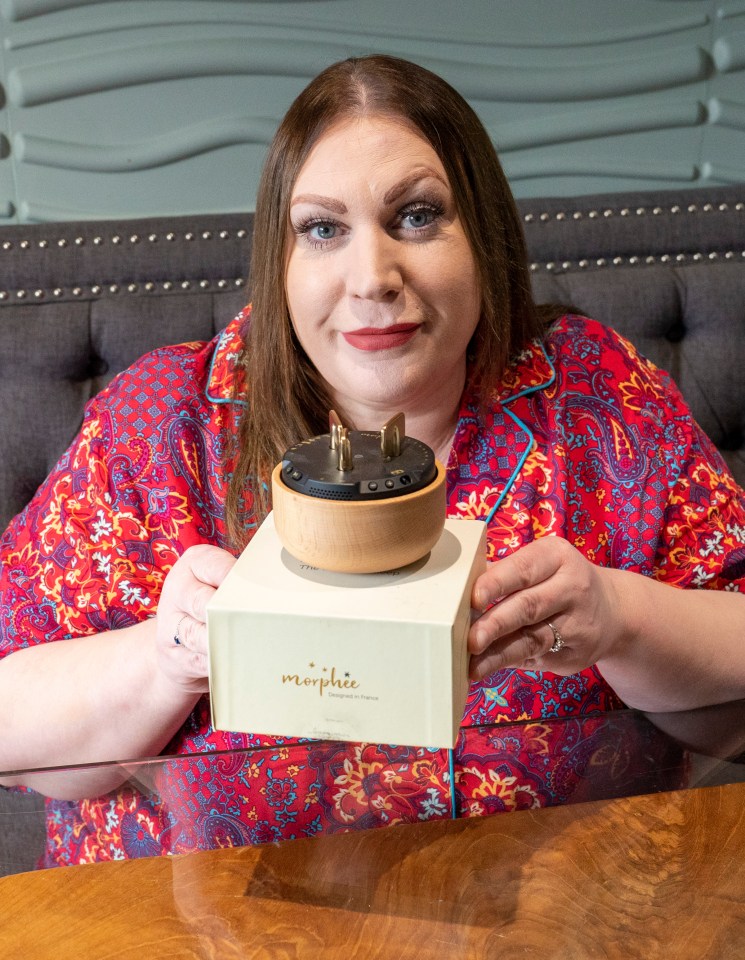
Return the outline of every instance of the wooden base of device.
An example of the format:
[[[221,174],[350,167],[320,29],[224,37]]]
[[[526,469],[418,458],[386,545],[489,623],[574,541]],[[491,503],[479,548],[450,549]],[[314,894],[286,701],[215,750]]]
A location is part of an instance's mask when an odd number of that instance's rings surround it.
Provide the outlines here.
[[[275,526],[282,544],[296,559],[322,569],[350,573],[372,573],[395,569],[416,561],[427,554],[437,542],[443,531],[446,513],[445,469],[437,460],[437,473],[433,482],[426,487],[413,493],[387,499],[367,501],[339,501],[311,497],[289,489],[281,479],[281,463],[272,472],[272,495]]]

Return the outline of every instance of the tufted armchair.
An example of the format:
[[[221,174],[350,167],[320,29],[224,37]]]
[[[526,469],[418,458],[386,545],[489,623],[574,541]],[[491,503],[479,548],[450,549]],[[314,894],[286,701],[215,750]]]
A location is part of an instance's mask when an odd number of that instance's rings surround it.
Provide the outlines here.
[[[0,530],[25,505],[77,431],[86,401],[142,353],[167,343],[210,339],[246,303],[252,215],[229,215],[0,227]],[[520,206],[528,241],[533,282],[539,300],[564,302],[616,328],[674,377],[702,426],[722,451],[741,484],[745,481],[745,185],[671,194],[662,192],[521,201]],[[0,793],[0,871],[33,867],[35,844],[41,841],[40,798]]]

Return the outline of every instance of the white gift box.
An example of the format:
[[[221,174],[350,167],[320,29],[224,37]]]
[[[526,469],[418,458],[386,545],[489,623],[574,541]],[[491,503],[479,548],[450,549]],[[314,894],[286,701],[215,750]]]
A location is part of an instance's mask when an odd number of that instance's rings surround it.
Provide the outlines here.
[[[209,672],[213,727],[217,729],[271,735],[447,748],[455,743],[468,689],[467,635],[470,624],[470,600],[473,581],[486,567],[485,523],[472,520],[447,520],[440,540],[424,559],[405,567],[380,574],[346,574],[329,572],[300,563],[281,546],[270,513],[208,604]]]

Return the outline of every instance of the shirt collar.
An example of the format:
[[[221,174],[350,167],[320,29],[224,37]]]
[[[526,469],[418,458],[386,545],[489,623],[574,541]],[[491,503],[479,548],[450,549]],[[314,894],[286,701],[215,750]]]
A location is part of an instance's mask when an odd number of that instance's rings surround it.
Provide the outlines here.
[[[503,404],[510,403],[523,396],[551,386],[556,378],[555,368],[546,350],[545,341],[536,338],[518,353],[508,365],[495,390],[495,395]]]
[[[250,304],[242,310],[240,314],[227,325],[218,338],[213,354],[207,379],[206,396],[212,403],[227,403],[244,404],[242,397],[245,392],[245,370],[236,363],[245,343],[245,335],[251,312]]]

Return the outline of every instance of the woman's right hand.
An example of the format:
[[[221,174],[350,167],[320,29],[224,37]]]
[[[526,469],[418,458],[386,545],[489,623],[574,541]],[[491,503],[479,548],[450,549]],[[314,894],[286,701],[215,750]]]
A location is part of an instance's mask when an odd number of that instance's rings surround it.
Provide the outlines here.
[[[237,560],[227,551],[213,545],[201,544],[188,548],[175,564],[165,579],[157,613],[156,643],[158,664],[164,676],[176,686],[191,693],[203,693],[208,691],[208,677],[206,605]]]

